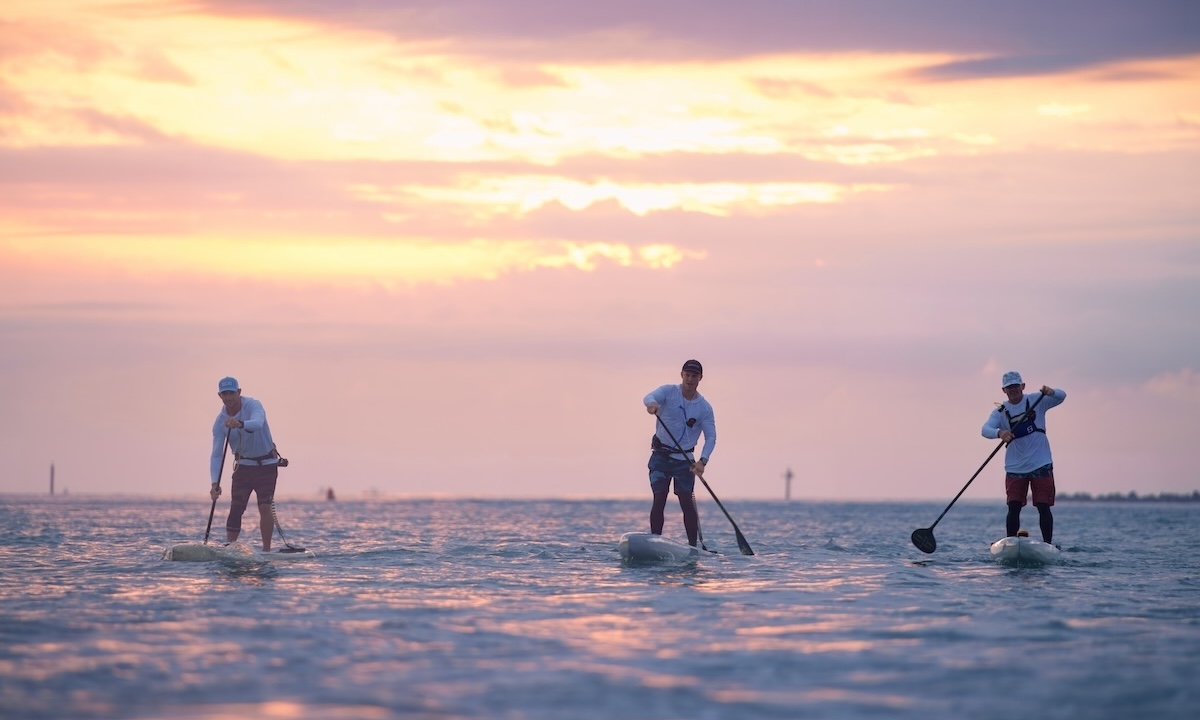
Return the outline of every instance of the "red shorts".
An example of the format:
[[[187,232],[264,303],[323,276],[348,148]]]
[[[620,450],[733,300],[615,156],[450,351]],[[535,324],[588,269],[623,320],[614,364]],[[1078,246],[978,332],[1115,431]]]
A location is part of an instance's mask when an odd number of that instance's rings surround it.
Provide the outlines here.
[[[1022,477],[1015,477],[1010,474],[1005,476],[1006,503],[1019,503],[1023,508],[1027,503],[1027,497],[1032,489],[1032,500],[1034,505],[1044,504],[1050,506],[1055,504],[1055,481],[1052,472],[1048,476],[1032,478]]]

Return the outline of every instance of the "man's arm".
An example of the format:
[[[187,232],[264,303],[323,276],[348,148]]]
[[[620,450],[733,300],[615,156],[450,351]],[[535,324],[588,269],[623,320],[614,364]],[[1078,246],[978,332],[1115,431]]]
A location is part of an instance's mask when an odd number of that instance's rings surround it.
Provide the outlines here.
[[[265,410],[260,402],[250,399],[244,399],[241,415],[242,424],[241,426],[246,432],[253,433],[261,430],[266,422]]]
[[[983,437],[991,439],[1000,439],[1000,433],[1002,428],[1000,408],[997,408],[992,411],[987,420],[980,430]]]
[[[715,448],[717,437],[715,422],[715,415],[710,405],[707,409],[707,412],[701,420],[700,424],[705,441],[698,459],[706,464]]]

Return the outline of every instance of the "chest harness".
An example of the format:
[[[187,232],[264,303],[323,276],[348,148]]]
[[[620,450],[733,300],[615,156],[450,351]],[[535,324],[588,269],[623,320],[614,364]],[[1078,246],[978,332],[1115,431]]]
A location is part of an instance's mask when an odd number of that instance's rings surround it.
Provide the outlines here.
[[[1026,398],[1025,411],[1014,417],[1005,406],[1003,409],[1015,439],[1024,437],[1030,435],[1035,432],[1039,432],[1045,434],[1045,430],[1036,426],[1035,422],[1036,418],[1036,407],[1031,408],[1029,399]]]

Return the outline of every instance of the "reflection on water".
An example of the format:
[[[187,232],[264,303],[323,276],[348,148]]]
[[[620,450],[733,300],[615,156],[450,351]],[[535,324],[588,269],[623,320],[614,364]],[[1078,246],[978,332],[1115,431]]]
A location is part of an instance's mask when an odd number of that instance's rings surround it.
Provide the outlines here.
[[[219,560],[215,563],[224,576],[245,582],[256,583],[275,578],[279,573],[278,564],[267,561],[239,561]]]
[[[0,716],[28,718],[574,718],[947,717],[1006,718],[1059,706],[1079,717],[1112,717],[1118,711],[1162,718],[1191,717],[1200,697],[1189,679],[1200,658],[1195,515],[1162,524],[1149,517],[1137,561],[1114,558],[1104,535],[1113,524],[1102,508],[1060,510],[1057,520],[1081,538],[1060,568],[1010,569],[991,563],[987,547],[996,509],[962,504],[939,526],[939,552],[922,556],[907,540],[916,522],[926,521],[933,507],[736,503],[739,525],[759,554],[744,557],[714,508],[703,505],[706,543],[722,552],[690,563],[625,566],[615,545],[622,532],[644,529],[646,502],[352,501],[279,504],[291,540],[316,549],[318,557],[306,561],[163,562],[163,547],[200,537],[208,508],[184,501],[74,499],[0,499]],[[1038,657],[1039,683],[1021,681],[1030,657]]]

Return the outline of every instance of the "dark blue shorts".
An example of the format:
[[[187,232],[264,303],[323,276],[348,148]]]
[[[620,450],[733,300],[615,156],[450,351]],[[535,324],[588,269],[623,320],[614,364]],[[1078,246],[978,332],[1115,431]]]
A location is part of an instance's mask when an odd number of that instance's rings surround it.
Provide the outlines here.
[[[650,485],[654,494],[668,493],[673,480],[676,495],[694,493],[695,476],[691,469],[691,463],[687,460],[673,458],[665,454],[656,452],[651,454],[648,464]]]

